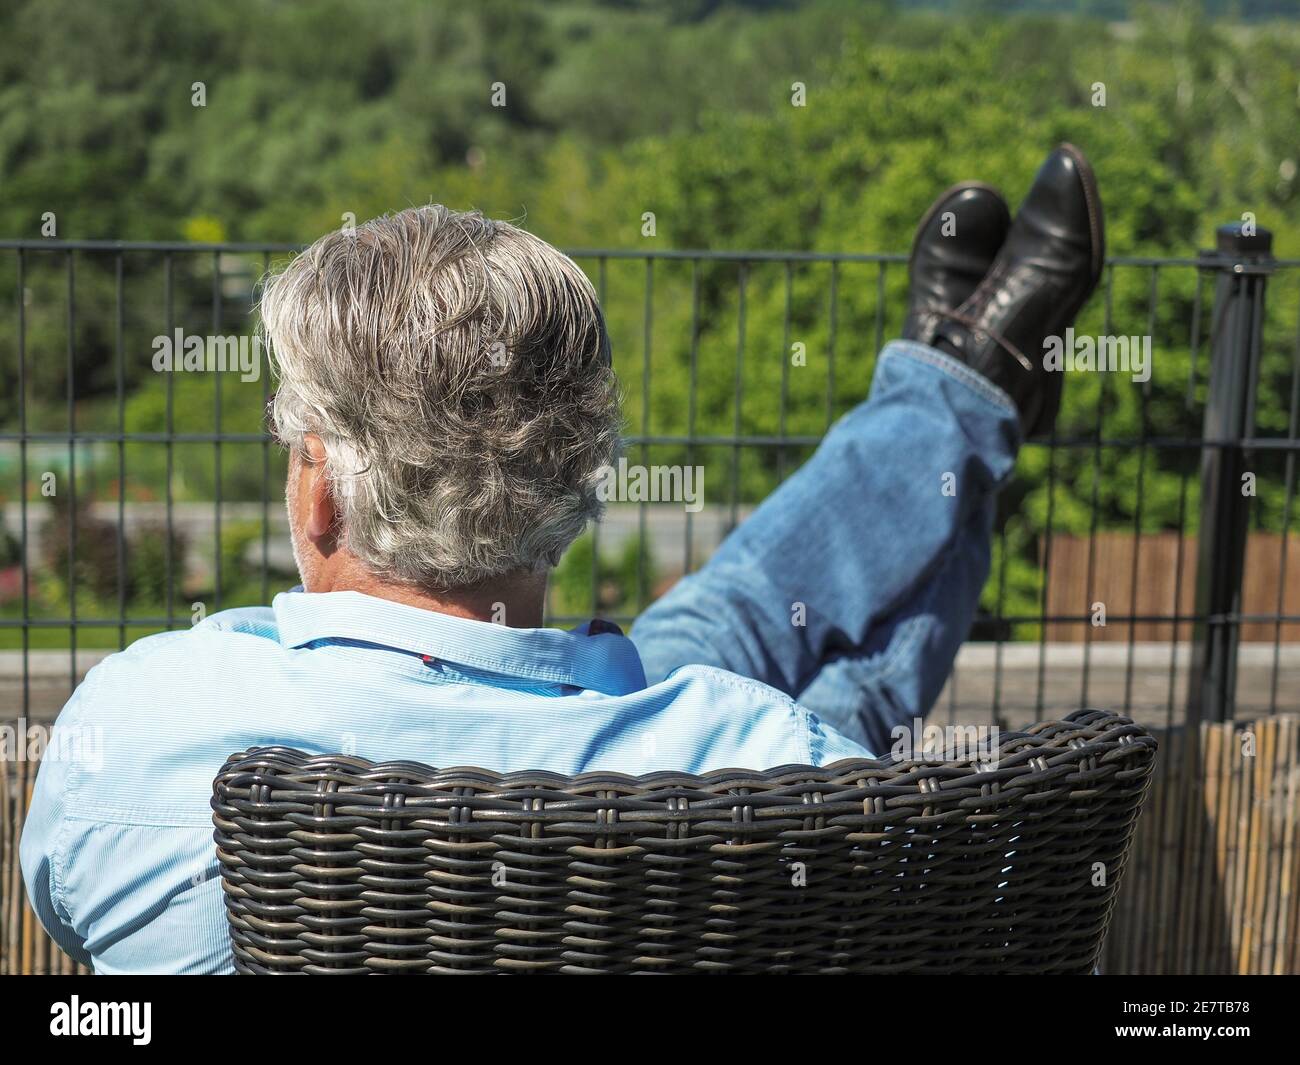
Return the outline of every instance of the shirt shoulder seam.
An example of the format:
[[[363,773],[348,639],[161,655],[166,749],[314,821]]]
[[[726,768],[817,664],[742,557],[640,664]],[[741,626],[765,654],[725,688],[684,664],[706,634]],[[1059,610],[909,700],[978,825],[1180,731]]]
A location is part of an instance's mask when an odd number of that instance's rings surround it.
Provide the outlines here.
[[[809,709],[796,701],[792,701],[797,717],[799,736],[805,758],[805,764],[812,765],[816,764],[812,752],[812,715]]]

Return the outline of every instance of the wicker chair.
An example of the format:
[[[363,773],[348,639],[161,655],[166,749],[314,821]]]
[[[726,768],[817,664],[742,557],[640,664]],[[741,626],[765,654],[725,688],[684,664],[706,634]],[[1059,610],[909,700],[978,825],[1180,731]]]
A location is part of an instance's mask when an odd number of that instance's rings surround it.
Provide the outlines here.
[[[215,835],[237,971],[248,974],[471,973],[1088,973],[1094,969],[1152,766],[1156,741],[1127,717],[1083,710],[1063,720],[1004,735],[993,762],[851,760],[823,768],[788,766],[765,771],[722,770],[699,776],[660,772],[638,777],[593,772],[570,778],[539,771],[500,774],[476,768],[433,769],[414,762],[382,763],[270,747],[234,754],[214,782]]]

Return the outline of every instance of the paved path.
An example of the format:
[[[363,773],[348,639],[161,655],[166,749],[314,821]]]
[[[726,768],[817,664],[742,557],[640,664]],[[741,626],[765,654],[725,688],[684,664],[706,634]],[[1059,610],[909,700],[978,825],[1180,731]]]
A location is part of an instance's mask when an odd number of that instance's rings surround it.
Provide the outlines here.
[[[1057,718],[1083,706],[1120,710],[1149,726],[1181,721],[1186,704],[1190,653],[1188,644],[1149,643],[1133,645],[1132,653],[1126,644],[1098,644],[1086,649],[1082,644],[1007,644],[1000,649],[991,644],[968,644],[961,651],[954,674],[934,708],[932,721],[989,722],[996,704],[1006,727],[1017,727],[1042,718]],[[1300,711],[1300,645],[1281,645],[1276,656],[1272,644],[1243,644],[1238,660],[1237,719],[1266,714],[1274,707],[1279,711]]]

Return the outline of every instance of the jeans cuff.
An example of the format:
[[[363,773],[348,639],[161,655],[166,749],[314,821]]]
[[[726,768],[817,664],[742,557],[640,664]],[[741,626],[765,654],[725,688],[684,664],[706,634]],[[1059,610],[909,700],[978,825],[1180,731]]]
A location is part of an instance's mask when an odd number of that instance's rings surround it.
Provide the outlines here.
[[[903,357],[926,363],[969,387],[981,397],[1015,416],[1019,423],[1019,410],[1009,395],[987,378],[957,359],[935,348],[916,341],[899,339],[888,343],[882,351],[880,358]]]

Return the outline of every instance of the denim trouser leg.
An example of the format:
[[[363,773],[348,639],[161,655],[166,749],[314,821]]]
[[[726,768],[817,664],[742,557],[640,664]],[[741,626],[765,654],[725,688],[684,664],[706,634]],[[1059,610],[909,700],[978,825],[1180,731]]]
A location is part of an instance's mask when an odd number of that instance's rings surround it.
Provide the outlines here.
[[[890,728],[925,713],[939,693],[970,625],[989,564],[994,495],[1013,468],[1020,435],[1016,413],[1008,397],[966,366],[927,346],[898,340],[883,349],[868,399],[836,423],[812,458],[758,507],[698,573],[684,579],[642,615],[631,632],[652,684],[685,664],[711,665],[765,682],[797,698],[840,732],[879,753],[888,747]]]

